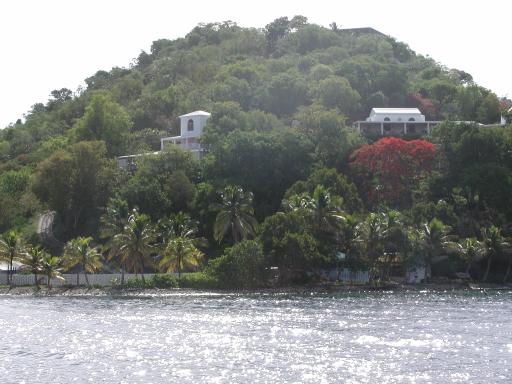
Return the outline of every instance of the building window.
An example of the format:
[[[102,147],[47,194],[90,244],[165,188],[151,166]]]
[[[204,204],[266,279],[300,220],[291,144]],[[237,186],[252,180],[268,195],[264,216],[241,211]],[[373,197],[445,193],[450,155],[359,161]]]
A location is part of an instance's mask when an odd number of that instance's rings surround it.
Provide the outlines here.
[[[193,119],[189,119],[187,125],[187,130],[189,131],[193,131],[194,129],[194,123]]]
[[[389,122],[390,120],[390,118],[389,117],[385,117],[384,120],[385,122]]]
[[[408,121],[413,122],[415,121],[415,118],[412,117],[408,119]]]

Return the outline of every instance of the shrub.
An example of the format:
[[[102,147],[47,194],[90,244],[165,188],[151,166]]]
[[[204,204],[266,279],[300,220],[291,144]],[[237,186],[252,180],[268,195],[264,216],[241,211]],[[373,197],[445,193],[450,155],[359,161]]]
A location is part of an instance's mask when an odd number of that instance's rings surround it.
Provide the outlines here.
[[[244,240],[226,251],[224,255],[217,259],[210,261],[209,270],[210,275],[218,279],[221,285],[226,287],[245,288],[251,288],[264,285],[267,279],[267,272],[265,268],[263,249],[261,243],[255,240]]]
[[[150,280],[148,284],[152,287],[159,288],[176,288],[179,286],[178,281],[173,275],[154,275]]]
[[[121,286],[124,288],[145,288],[149,287],[148,281],[147,280],[145,285],[142,280],[143,279],[135,278],[130,278]]]
[[[221,287],[219,283],[215,277],[205,273],[201,272],[195,272],[193,273],[188,273],[182,274],[181,279],[180,277],[179,284],[180,288],[208,289],[213,289]]]

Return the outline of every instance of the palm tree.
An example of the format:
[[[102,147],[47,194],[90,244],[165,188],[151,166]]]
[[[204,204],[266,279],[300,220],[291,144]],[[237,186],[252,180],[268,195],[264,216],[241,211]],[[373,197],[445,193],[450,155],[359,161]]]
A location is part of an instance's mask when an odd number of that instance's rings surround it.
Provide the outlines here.
[[[198,223],[189,216],[190,215],[180,212],[168,218],[159,220],[157,224],[157,233],[161,239],[161,243],[164,244],[168,243],[172,239],[179,237],[190,238],[194,238],[198,231]]]
[[[145,284],[144,270],[146,261],[148,261],[154,247],[153,246],[155,239],[155,232],[149,220],[149,217],[134,210],[128,219],[128,222],[123,231],[115,236],[115,240],[119,245],[118,251],[122,261],[131,264],[135,272],[140,271],[143,284]]]
[[[328,233],[335,233],[340,228],[341,224],[345,219],[344,215],[341,209],[341,199],[337,196],[332,196],[326,188],[321,185],[317,185],[310,200],[306,203],[306,209],[310,212],[313,221],[313,225],[318,231]]]
[[[473,261],[482,256],[483,256],[485,251],[484,244],[473,237],[469,238],[465,238],[462,242],[452,242],[448,243],[448,249],[452,250],[458,254],[466,265],[466,274],[469,274]]]
[[[424,223],[419,230],[419,235],[420,241],[424,249],[426,277],[427,281],[431,278],[432,272],[431,267],[434,260],[441,255],[444,249],[448,247],[452,239],[448,234],[450,230],[450,227],[444,224],[438,219],[434,218],[428,223]]]
[[[20,258],[24,251],[23,241],[16,231],[12,230],[0,237],[0,260],[5,260],[8,264],[8,277],[7,282],[10,286],[12,283],[12,276],[14,271],[13,266],[14,261]]]
[[[391,271],[392,260],[395,259],[398,254],[404,255],[407,250],[407,233],[400,212],[393,210],[387,210],[382,217],[383,231],[384,253],[385,259],[384,257],[385,266],[387,270],[386,274],[389,278]]]
[[[310,203],[311,197],[306,193],[301,194],[295,194],[286,199],[282,200],[282,208],[285,212],[296,211],[302,209],[306,209]]]
[[[196,248],[192,240],[184,237],[178,237],[169,241],[165,250],[164,256],[160,262],[160,267],[164,269],[167,272],[173,272],[178,271],[178,276],[180,279],[182,269],[196,268],[199,264],[200,261],[204,254]]]
[[[501,256],[503,253],[505,248],[509,247],[510,245],[503,236],[500,229],[493,225],[491,227],[482,229],[483,242],[485,249],[484,253],[487,258],[487,267],[483,279],[484,282],[487,281],[488,276],[490,271],[492,260],[495,257]],[[508,278],[508,274],[510,273],[509,267],[505,278]]]
[[[124,200],[116,199],[111,199],[104,215],[100,219],[101,226],[100,227],[100,237],[104,239],[108,239],[106,243],[104,244],[103,249],[107,256],[107,260],[111,261],[119,256],[118,249],[120,244],[116,240],[115,236],[123,232],[128,220],[130,213],[128,205]],[[121,270],[121,284],[124,284],[124,274],[126,269],[126,265],[125,261],[120,260]]]
[[[228,231],[230,231],[234,244],[250,236],[254,236],[256,232],[257,222],[254,216],[254,211],[252,206],[253,196],[251,192],[245,192],[240,186],[227,186],[221,194],[222,199],[222,203],[213,206],[219,210],[214,225],[214,238],[220,243]]]
[[[64,248],[64,260],[66,269],[69,269],[79,264],[85,277],[86,283],[90,287],[88,276],[88,273],[94,273],[102,267],[102,255],[96,248],[92,248],[89,246],[92,239],[91,237],[79,237],[69,241]],[[79,281],[79,275],[77,271],[77,286]]]
[[[363,251],[367,256],[371,264],[375,265],[378,259],[382,254],[384,250],[384,235],[385,227],[384,220],[385,218],[383,213],[370,213],[365,220],[357,225],[355,231],[355,242]]]
[[[42,266],[43,258],[47,257],[49,254],[40,247],[35,246],[33,247],[28,247],[26,251],[21,258],[21,262],[29,268],[31,273],[34,274],[34,280],[36,288],[39,289],[38,274],[42,272]]]
[[[47,277],[47,281],[48,289],[51,289],[51,279],[56,278],[61,280],[65,280],[61,275],[62,268],[60,266],[62,261],[58,257],[49,255],[46,252],[42,259],[41,265],[42,273]]]

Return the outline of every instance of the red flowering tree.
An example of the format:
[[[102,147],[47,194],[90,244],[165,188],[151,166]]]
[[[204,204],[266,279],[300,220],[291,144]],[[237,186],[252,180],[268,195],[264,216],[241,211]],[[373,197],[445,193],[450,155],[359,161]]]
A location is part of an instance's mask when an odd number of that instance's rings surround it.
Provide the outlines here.
[[[361,194],[369,206],[375,206],[383,203],[393,206],[407,206],[411,201],[411,191],[426,174],[432,170],[436,151],[433,144],[424,140],[416,140],[408,141],[393,137],[385,137],[371,145],[365,145],[353,152],[350,158],[350,169],[356,180]]]

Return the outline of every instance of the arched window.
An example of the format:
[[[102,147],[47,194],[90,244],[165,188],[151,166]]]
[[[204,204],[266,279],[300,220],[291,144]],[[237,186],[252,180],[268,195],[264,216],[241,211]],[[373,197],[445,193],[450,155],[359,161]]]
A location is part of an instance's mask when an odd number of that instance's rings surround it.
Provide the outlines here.
[[[193,119],[189,119],[187,125],[187,130],[189,131],[193,131],[194,129],[194,123]]]
[[[408,119],[408,121],[413,122],[415,121],[415,118],[412,117]]]
[[[385,122],[389,122],[390,120],[390,118],[389,117],[385,117],[384,120]]]

